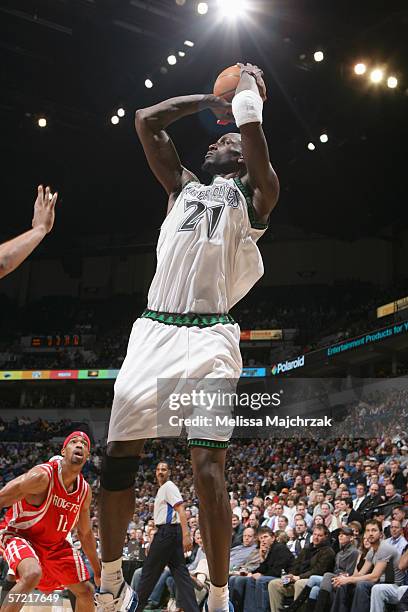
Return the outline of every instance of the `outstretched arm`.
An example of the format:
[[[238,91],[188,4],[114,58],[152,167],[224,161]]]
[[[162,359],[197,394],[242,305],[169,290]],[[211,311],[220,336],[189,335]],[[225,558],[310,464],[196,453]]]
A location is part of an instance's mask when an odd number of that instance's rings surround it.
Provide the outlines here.
[[[13,504],[30,495],[40,495],[46,492],[49,484],[50,478],[47,472],[39,466],[35,466],[26,473],[8,482],[0,491],[0,510]]]
[[[19,266],[31,253],[51,230],[53,226],[54,222],[55,213],[54,209],[58,194],[56,192],[50,200],[50,188],[46,187],[45,194],[42,185],[40,185],[34,207],[34,214],[32,222],[32,229],[1,245],[0,246],[0,278],[5,276]]]
[[[166,191],[170,198],[169,206],[173,205],[171,201],[187,181],[197,179],[192,173],[182,166],[173,142],[165,130],[169,125],[179,119],[208,108],[212,110],[220,117],[230,116],[231,105],[224,100],[212,95],[199,94],[172,98],[150,107],[142,109],[136,111],[135,122],[136,129],[146,155],[147,160],[152,171]]]
[[[266,222],[278,200],[279,194],[279,182],[276,174],[270,162],[268,147],[261,123],[257,121],[244,124],[240,127],[242,150],[247,170],[247,176],[243,178],[243,182],[248,182],[254,194],[253,203],[259,218],[262,222]],[[262,71],[255,66],[241,64],[241,77],[235,95],[245,90],[249,90],[266,99],[266,89],[262,77]]]

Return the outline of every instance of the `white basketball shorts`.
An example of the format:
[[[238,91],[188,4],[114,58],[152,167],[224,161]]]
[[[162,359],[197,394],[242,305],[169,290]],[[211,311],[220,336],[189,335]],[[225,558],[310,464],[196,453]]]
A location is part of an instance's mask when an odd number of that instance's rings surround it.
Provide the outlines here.
[[[236,323],[219,323],[205,328],[170,325],[146,318],[138,318],[134,324],[130,335],[126,357],[119,372],[114,389],[114,397],[109,427],[108,442],[165,437],[179,437],[184,424],[189,440],[213,440],[221,443],[229,440],[234,427],[224,419],[217,418],[217,414],[225,416],[225,404],[214,400],[205,405],[193,406],[187,402],[187,408],[176,408],[174,398],[191,397],[191,390],[204,389],[206,393],[212,389],[221,388],[234,394],[242,369],[242,361],[239,348],[240,330]],[[172,409],[168,408],[171,400]]]

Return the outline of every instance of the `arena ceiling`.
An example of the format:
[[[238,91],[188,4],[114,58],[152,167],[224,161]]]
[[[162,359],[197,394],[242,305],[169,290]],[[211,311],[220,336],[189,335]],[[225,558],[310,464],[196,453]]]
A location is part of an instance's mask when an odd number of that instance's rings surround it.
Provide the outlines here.
[[[34,187],[40,182],[48,182],[61,193],[54,246],[72,245],[79,235],[114,232],[130,235],[141,243],[151,241],[161,223],[166,197],[147,170],[143,154],[133,128],[134,110],[172,96],[210,91],[215,77],[223,68],[238,61],[253,61],[264,69],[269,96],[263,117],[272,159],[281,180],[282,196],[272,220],[273,224],[298,227],[305,231],[352,239],[368,235],[392,235],[407,225],[406,186],[408,75],[408,7],[403,2],[302,0],[247,0],[253,9],[234,25],[217,19],[216,0],[209,0],[209,13],[199,17],[193,0],[117,0],[0,0],[1,95],[0,100],[3,199],[1,233],[4,237],[26,228],[30,221]],[[208,113],[180,121],[170,129],[184,164],[197,172],[209,144],[222,133]],[[357,61],[365,61],[369,69],[378,65],[398,78],[398,87],[391,90],[384,83],[371,85],[366,75],[357,78],[352,69]],[[116,127],[109,120],[119,106],[127,112]],[[178,64],[170,67],[165,58],[175,52]],[[324,61],[315,63],[313,54],[317,50],[324,52]],[[47,127],[41,130],[36,123],[40,116],[47,117]],[[330,138],[324,145],[318,139],[323,132]],[[146,89],[145,78],[151,78],[155,87]],[[193,49],[184,45],[185,39],[195,42]],[[316,145],[314,152],[307,149],[308,141]],[[181,59],[177,54],[181,49],[187,54]]]

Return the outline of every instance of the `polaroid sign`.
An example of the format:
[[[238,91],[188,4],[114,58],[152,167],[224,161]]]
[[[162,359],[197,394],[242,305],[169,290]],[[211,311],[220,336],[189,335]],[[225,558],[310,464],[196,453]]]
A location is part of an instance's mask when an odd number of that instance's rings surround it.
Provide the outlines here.
[[[273,376],[293,370],[304,366],[305,360],[305,356],[303,355],[292,361],[287,361],[276,364],[271,368],[271,373]]]

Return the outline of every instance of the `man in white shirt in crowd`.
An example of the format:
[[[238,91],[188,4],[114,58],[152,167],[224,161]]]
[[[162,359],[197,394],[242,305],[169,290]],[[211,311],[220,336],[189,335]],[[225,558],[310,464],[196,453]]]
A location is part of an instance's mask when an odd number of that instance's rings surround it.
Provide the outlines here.
[[[300,514],[304,519],[306,522],[308,528],[311,528],[313,522],[313,518],[307,511],[306,503],[303,500],[299,501],[296,507],[296,514]],[[296,520],[296,516],[295,514],[295,518]]]
[[[358,483],[356,487],[356,496],[353,501],[353,508],[356,512],[357,511],[364,500],[365,500],[366,496],[366,489],[363,483]]]
[[[385,540],[385,542],[395,547],[401,555],[404,551],[408,544],[408,542],[405,538],[403,534],[403,529],[401,523],[395,519],[391,519],[390,529],[391,537]]]

